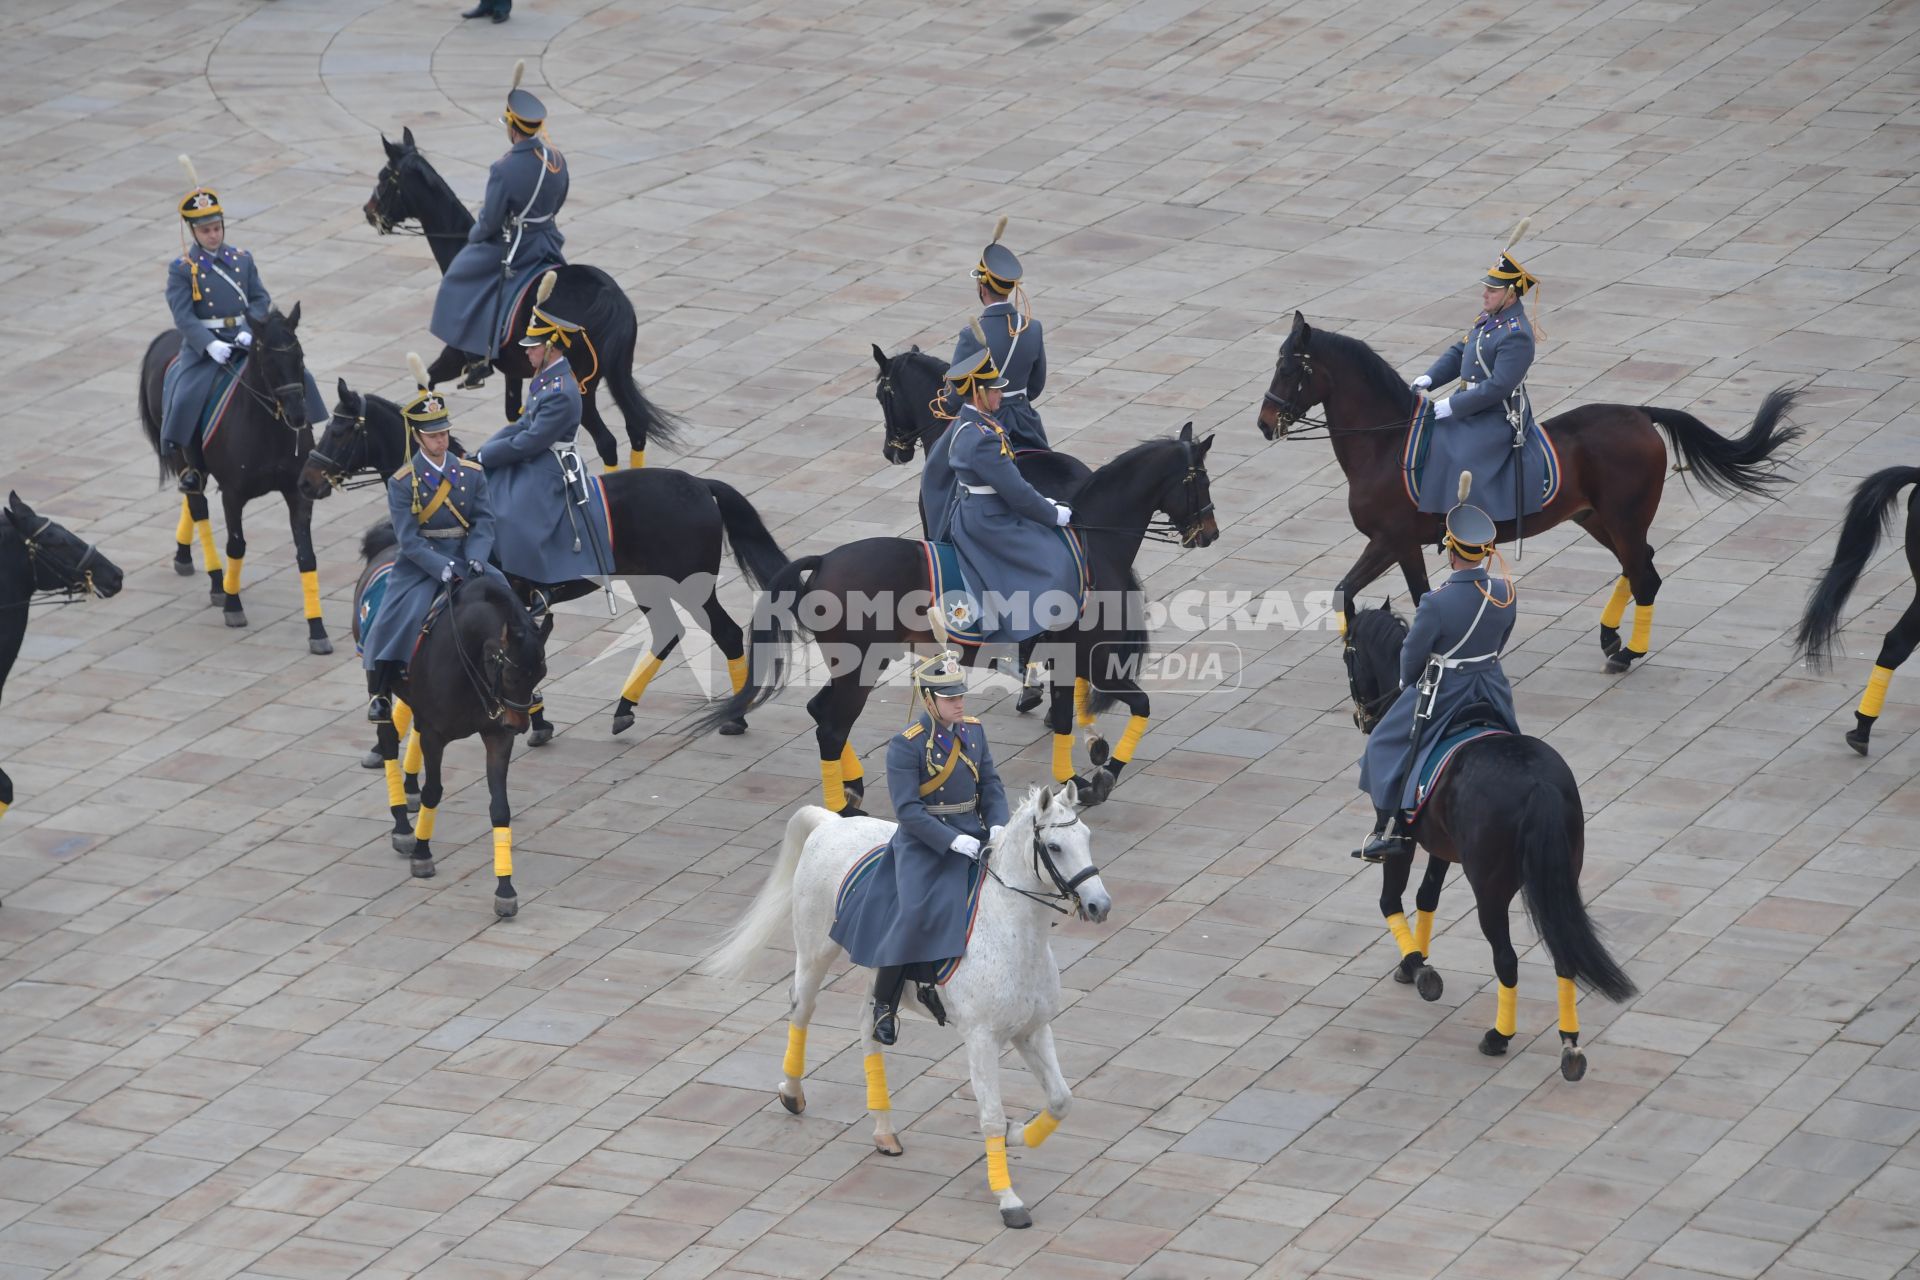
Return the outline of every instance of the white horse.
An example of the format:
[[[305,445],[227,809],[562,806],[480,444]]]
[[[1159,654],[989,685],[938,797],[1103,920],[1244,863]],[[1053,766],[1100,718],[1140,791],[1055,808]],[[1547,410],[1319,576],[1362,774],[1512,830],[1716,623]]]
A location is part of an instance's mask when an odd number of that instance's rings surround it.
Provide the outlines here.
[[[1073,1101],[1056,1056],[1050,1026],[1059,1004],[1059,971],[1047,938],[1051,915],[1074,908],[1082,919],[1104,921],[1112,906],[1090,855],[1090,831],[1079,818],[1069,785],[1055,792],[1036,787],[1011,815],[1001,840],[984,852],[986,880],[964,960],[941,989],[945,1010],[965,1041],[985,1144],[989,1187],[997,1196],[1004,1225],[1020,1229],[1032,1225],[1032,1216],[1012,1188],[1006,1153],[1008,1142],[1036,1148],[1057,1128]],[[891,838],[896,824],[872,817],[842,818],[823,807],[806,806],[789,819],[779,859],[759,895],[727,940],[701,967],[721,977],[742,977],[755,956],[790,920],[796,957],[788,1043],[778,1095],[788,1111],[798,1115],[804,1108],[805,1041],[819,989],[841,948],[829,938],[841,882],[860,857]],[[1021,1128],[1009,1131],[1001,1100],[999,1058],[1011,1042],[1046,1092],[1046,1108]],[[883,1155],[898,1156],[904,1151],[893,1129],[882,1047],[874,1038],[871,1003],[863,1016],[868,1108],[875,1122],[875,1146]]]

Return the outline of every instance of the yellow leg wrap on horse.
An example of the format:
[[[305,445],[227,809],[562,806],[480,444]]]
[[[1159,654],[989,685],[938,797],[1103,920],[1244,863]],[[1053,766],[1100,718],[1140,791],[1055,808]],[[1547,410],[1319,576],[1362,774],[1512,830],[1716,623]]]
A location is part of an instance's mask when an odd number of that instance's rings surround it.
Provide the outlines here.
[[[1434,912],[1416,909],[1413,931],[1415,949],[1425,956],[1431,956],[1430,948],[1434,919]]]
[[[209,571],[218,571],[221,567],[221,557],[213,535],[210,519],[196,520],[195,525]]]
[[[867,1090],[867,1106],[870,1111],[890,1111],[890,1098],[883,1055],[879,1052],[870,1052],[864,1056],[864,1066]]]
[[[1060,1121],[1048,1111],[1043,1110],[1030,1121],[1023,1129],[1023,1137],[1024,1145],[1030,1148],[1038,1147],[1057,1130]]]
[[[403,771],[407,776],[416,777],[421,773],[423,765],[423,751],[420,735],[416,732],[408,735],[404,758]]]
[[[512,875],[512,839],[510,827],[494,827],[492,831],[494,855],[494,871],[497,877],[507,877]]]
[[[729,679],[733,692],[737,694],[746,686],[749,673],[748,660],[744,654],[738,657],[729,658],[727,663]]]
[[[663,665],[662,659],[649,651],[643,654],[636,662],[621,692],[621,697],[627,701],[637,703],[643,695],[651,680]]]
[[[1877,718],[1881,714],[1891,679],[1894,673],[1891,668],[1875,665],[1865,691],[1859,704],[1858,713],[1865,716]]]
[[[393,701],[392,722],[397,738],[405,739],[413,723],[413,715],[410,705],[396,697]]]
[[[1417,949],[1412,932],[1409,927],[1404,912],[1397,912],[1387,917],[1386,922],[1402,956],[1409,954]]]
[[[405,794],[398,760],[389,760],[384,762],[384,769],[389,807],[396,808],[405,805]]]
[[[244,557],[232,557],[225,566],[223,581],[223,589],[228,596],[238,595],[240,590],[243,562]]]
[[[617,462],[611,463],[603,463],[603,473],[609,474],[618,471],[620,468]]]
[[[788,1041],[782,1065],[783,1073],[788,1077],[797,1079],[805,1075],[805,1054],[807,1038],[807,1028],[790,1023],[788,1030]]]
[[[1081,727],[1091,727],[1095,722],[1095,718],[1090,708],[1091,692],[1090,681],[1084,677],[1076,677],[1074,684],[1074,713],[1077,724]]]
[[[1624,575],[1618,578],[1608,602],[1603,610],[1601,622],[1603,626],[1616,629],[1622,624],[1627,604],[1631,601],[1631,584]]]
[[[1645,653],[1648,648],[1654,611],[1654,607],[1650,605],[1635,605],[1634,622],[1630,640],[1627,646],[1638,653]]]
[[[1003,1135],[985,1138],[989,1188],[996,1193],[1011,1190],[1011,1182],[1006,1152],[1006,1141]]]
[[[1580,1029],[1576,1006],[1576,988],[1573,980],[1566,978],[1557,978],[1558,994],[1559,1030],[1576,1035]]]
[[[1344,638],[1347,633],[1347,624],[1345,610],[1343,608],[1335,610],[1336,629],[1338,634]]]
[[[1113,749],[1112,758],[1122,764],[1129,763],[1148,727],[1148,717],[1131,715],[1118,743]]]
[[[643,469],[646,464],[646,449],[630,449],[628,468],[635,469]]]
[[[1072,753],[1072,738],[1070,734],[1055,733],[1052,740],[1052,772],[1054,781],[1058,783],[1070,780],[1074,775]]]
[[[181,498],[181,514],[176,528],[175,539],[177,544],[184,547],[191,544],[194,534],[194,527],[189,498],[183,494]]]
[[[1510,987],[1497,984],[1497,1003],[1494,1029],[1504,1036],[1513,1036],[1517,1022],[1517,986]]]
[[[864,768],[857,754],[849,743],[844,745],[840,760],[843,781],[856,781],[864,779]]]
[[[4,802],[0,802],[0,817],[3,817],[10,807],[8,803]]]
[[[418,840],[423,842],[431,839],[434,831],[437,815],[437,810],[431,807],[423,806],[418,813],[415,824],[415,834]]]
[[[322,617],[319,579],[316,571],[300,571],[304,616],[307,620]]]
[[[823,790],[823,803],[825,807],[837,813],[848,806],[843,782],[842,765],[839,759],[821,761],[820,766]]]

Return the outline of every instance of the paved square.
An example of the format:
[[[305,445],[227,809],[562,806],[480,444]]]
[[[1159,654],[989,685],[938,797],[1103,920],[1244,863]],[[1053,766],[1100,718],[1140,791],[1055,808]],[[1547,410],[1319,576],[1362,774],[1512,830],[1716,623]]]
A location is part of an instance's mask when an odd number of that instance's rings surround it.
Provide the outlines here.
[[[1880,640],[1914,590],[1895,541],[1866,572],[1832,673],[1797,666],[1789,635],[1860,477],[1920,458],[1920,12],[1875,0],[1506,0],[1480,5],[1146,0],[1083,4],[522,0],[507,25],[459,21],[456,0],[91,1],[13,9],[0,53],[10,251],[0,269],[0,483],[101,545],[129,574],[117,599],[36,613],[0,710],[0,758],[19,790],[0,843],[0,1277],[1097,1277],[1920,1278],[1920,834],[1920,679],[1897,677],[1867,760],[1840,741]],[[1587,898],[1644,994],[1627,1007],[1582,1003],[1592,1070],[1577,1086],[1557,1077],[1551,972],[1522,916],[1521,1036],[1505,1061],[1473,1052],[1492,1015],[1491,961],[1458,879],[1441,903],[1439,1004],[1394,984],[1373,874],[1345,856],[1367,823],[1333,633],[1214,631],[1247,653],[1241,684],[1160,698],[1137,768],[1093,819],[1115,919],[1055,934],[1068,1003],[1054,1026],[1078,1102],[1051,1144],[1013,1157],[1034,1230],[998,1227],[957,1039],[916,1015],[890,1063],[906,1156],[870,1153],[855,1035],[866,984],[845,975],[821,1001],[804,1119],[774,1104],[786,998],[781,953],[743,985],[691,972],[759,885],[787,814],[818,791],[804,691],[757,712],[746,737],[686,741],[675,730],[724,677],[703,640],[669,665],[618,739],[606,715],[642,631],[634,611],[569,605],[550,651],[556,742],[515,759],[520,917],[494,923],[479,747],[452,750],[437,880],[414,883],[391,850],[345,627],[359,535],[380,509],[364,490],[321,503],[316,525],[335,658],[308,657],[285,518],[265,501],[250,509],[249,630],[231,632],[168,564],[178,498],[157,489],[133,394],[178,235],[179,151],[191,152],[279,301],[303,303],[302,339],[318,379],[395,394],[425,333],[437,273],[422,240],[376,237],[360,215],[389,137],[406,125],[469,203],[503,144],[494,116],[520,56],[575,169],[566,252],[617,275],[641,314],[640,381],[691,425],[690,450],[650,457],[746,490],[791,555],[915,528],[916,470],[883,462],[869,346],[946,348],[973,300],[965,273],[1000,213],[1026,265],[1055,370],[1040,406],[1055,442],[1094,463],[1189,419],[1218,437],[1210,462],[1224,538],[1207,552],[1148,548],[1150,590],[1327,591],[1359,550],[1327,445],[1263,442],[1252,419],[1292,312],[1367,339],[1409,374],[1474,317],[1476,279],[1523,214],[1546,334],[1530,385],[1542,413],[1598,399],[1681,407],[1732,433],[1776,384],[1807,386],[1784,500],[1721,503],[1671,477],[1654,532],[1664,585],[1647,663],[1606,677],[1594,627],[1616,569],[1571,528],[1527,542],[1513,674],[1523,723],[1573,764],[1588,812]],[[1046,776],[1047,741],[1003,696],[984,715],[1012,781]],[[854,740],[869,764],[904,712],[897,688],[876,700]],[[497,387],[453,401],[469,440],[497,424]],[[1039,1093],[1010,1059],[1009,1111],[1023,1116]]]

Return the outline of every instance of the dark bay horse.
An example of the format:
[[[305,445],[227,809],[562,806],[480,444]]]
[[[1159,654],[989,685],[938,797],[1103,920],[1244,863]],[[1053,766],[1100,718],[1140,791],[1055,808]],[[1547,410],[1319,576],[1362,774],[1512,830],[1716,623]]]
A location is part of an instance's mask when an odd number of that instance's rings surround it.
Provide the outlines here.
[[[1781,423],[1797,394],[1782,387],[1768,394],[1745,436],[1728,440],[1688,413],[1659,407],[1591,404],[1554,416],[1542,424],[1559,458],[1562,480],[1552,503],[1524,520],[1526,535],[1536,534],[1571,519],[1616,557],[1623,572],[1602,615],[1600,639],[1609,672],[1624,672],[1648,650],[1654,603],[1661,582],[1647,538],[1662,492],[1668,459],[1656,427],[1667,431],[1682,462],[1675,470],[1692,473],[1709,492],[1719,496],[1763,495],[1785,480],[1768,460],[1802,432]],[[1422,549],[1439,541],[1443,517],[1419,511],[1407,493],[1402,460],[1408,430],[1421,398],[1363,341],[1310,327],[1297,311],[1257,419],[1267,440],[1285,438],[1297,423],[1324,428],[1349,484],[1349,508],[1354,525],[1369,541],[1339,585],[1343,624],[1351,621],[1356,595],[1397,561],[1416,603],[1430,588]],[[1636,606],[1632,635],[1623,646],[1618,632],[1630,597]],[[1516,521],[1498,525],[1502,543],[1514,539]],[[1308,422],[1307,413],[1324,405],[1324,421]]]
[[[890,357],[876,344],[871,348],[878,368],[875,393],[884,417],[883,456],[893,465],[904,465],[912,461],[916,449],[929,452],[953,421],[934,411],[945,386],[946,362],[915,347]],[[1055,450],[1027,450],[1016,453],[1016,465],[1024,479],[1045,497],[1069,503],[1093,472],[1081,460]],[[1025,713],[1042,703],[1041,685],[1035,684],[1029,666],[1034,640],[1019,645],[1017,658],[1022,689],[1016,701],[1016,710]],[[923,533],[927,526],[924,504],[920,503]]]
[[[631,302],[610,275],[596,267],[572,264],[558,268],[551,312],[585,327],[585,350],[568,354],[583,393],[582,421],[608,471],[618,467],[617,443],[598,409],[595,392],[604,380],[625,420],[630,445],[629,466],[642,467],[650,440],[672,447],[681,444],[680,420],[652,405],[632,377],[638,324]],[[475,219],[418,149],[409,127],[398,145],[382,137],[387,161],[363,210],[368,223],[381,235],[410,230],[404,224],[417,221],[443,275],[464,245]],[[525,333],[532,304],[531,291],[512,316],[510,335],[491,364],[506,377],[505,411],[508,422],[520,417],[524,384],[534,373],[519,339]],[[459,352],[446,348],[428,368],[434,385],[458,375],[464,363]]]
[[[296,333],[301,308],[297,303],[287,316],[273,310],[256,332],[253,347],[241,360],[240,370],[224,411],[201,446],[206,473],[219,487],[227,530],[224,571],[213,538],[205,493],[184,495],[176,536],[175,571],[182,576],[193,575],[192,543],[196,529],[206,558],[211,603],[222,606],[228,627],[248,626],[240,595],[242,568],[247,546],[243,524],[243,508],[255,498],[278,492],[287,506],[301,584],[310,653],[324,655],[333,652],[322,618],[316,558],[311,537],[311,501],[298,490],[298,479],[313,438],[306,408],[304,358]],[[168,328],[151,341],[141,364],[138,407],[149,444],[159,458],[163,382],[168,366],[180,351],[179,330]],[[160,464],[163,479],[176,471],[164,457]]]
[[[1457,748],[1418,812],[1411,832],[1430,857],[1416,897],[1416,919],[1408,928],[1402,899],[1414,858],[1409,854],[1384,860],[1380,907],[1402,953],[1395,980],[1414,984],[1423,999],[1436,1001],[1444,991],[1441,977],[1428,963],[1433,916],[1449,864],[1460,864],[1474,893],[1481,930],[1491,947],[1498,986],[1496,1021],[1478,1046],[1486,1056],[1503,1055],[1516,1032],[1518,958],[1511,941],[1508,917],[1513,898],[1519,893],[1557,972],[1562,1076],[1573,1082],[1586,1070],[1575,1003],[1576,982],[1619,1002],[1633,997],[1637,989],[1604,946],[1587,913],[1578,885],[1584,850],[1584,819],[1577,783],[1563,758],[1542,739],[1504,733],[1470,740]],[[1409,625],[1386,605],[1357,614],[1345,638],[1356,723],[1369,735],[1399,691],[1399,653]]]
[[[431,845],[443,792],[441,765],[447,744],[478,735],[485,749],[496,881],[494,912],[501,919],[517,915],[518,899],[512,880],[512,834],[507,779],[513,737],[528,730],[534,693],[545,674],[544,643],[552,627],[552,614],[536,629],[520,599],[493,578],[482,577],[452,587],[415,650],[405,676],[395,686],[396,708],[403,701],[418,733],[425,767],[416,823],[410,825],[406,800],[400,789],[398,725],[380,725],[380,751],[386,764],[393,847],[410,858],[410,873],[419,879],[435,875]],[[366,564],[355,598],[356,619],[372,566],[395,545],[391,527],[383,521],[369,530],[361,543]]]
[[[1150,702],[1135,677],[1145,645],[1141,588],[1131,566],[1158,513],[1165,516],[1181,546],[1210,546],[1218,537],[1204,461],[1213,439],[1194,441],[1190,422],[1177,438],[1146,441],[1095,472],[1074,498],[1075,522],[1085,545],[1093,595],[1078,620],[1047,636],[1053,649],[1068,651],[1054,673],[1048,723],[1053,735],[1053,775],[1058,783],[1074,779],[1072,747],[1077,681],[1088,680],[1086,718],[1118,702],[1131,712],[1126,732],[1111,752],[1098,740],[1091,746],[1095,770],[1083,781],[1082,794],[1102,799],[1136,748],[1150,718]],[[869,538],[793,561],[768,582],[754,620],[746,687],[692,722],[694,734],[723,725],[773,696],[787,681],[786,652],[795,629],[809,633],[828,657],[833,674],[808,703],[816,728],[826,808],[854,816],[864,792],[863,769],[847,738],[879,678],[879,665],[913,644],[934,641],[924,543],[915,539]],[[963,655],[971,665],[980,650],[968,647]],[[976,592],[991,591],[993,584],[972,584]]]
[[[1873,473],[1859,486],[1849,504],[1832,561],[1811,595],[1796,633],[1796,650],[1816,669],[1824,669],[1830,661],[1832,645],[1840,626],[1842,608],[1874,553],[1881,535],[1892,530],[1893,506],[1902,489],[1920,484],[1920,467],[1895,466]],[[1911,655],[1920,639],[1920,490],[1909,497],[1904,539],[1905,557],[1917,585],[1916,597],[1884,639],[1867,686],[1855,714],[1856,726],[1846,734],[1846,741],[1858,754],[1867,755],[1872,727],[1881,713],[1892,673]]]
[[[9,494],[6,506],[0,509],[0,694],[3,690],[24,641],[31,605],[58,596],[70,600],[92,596],[111,598],[123,586],[123,572],[89,543],[28,507],[15,492]],[[4,814],[14,801],[14,786],[4,770],[0,770],[0,816]]]
[[[648,468],[600,477],[613,534],[614,575],[626,579],[651,626],[650,644],[635,662],[614,711],[612,730],[617,735],[634,725],[634,706],[685,634],[673,604],[706,618],[707,630],[726,659],[734,689],[745,683],[746,669],[743,631],[716,598],[723,547],[728,544],[745,579],[759,589],[788,563],[753,504],[729,484],[667,468]],[[398,405],[379,396],[355,392],[341,379],[335,409],[299,480],[302,494],[318,500],[362,472],[371,472],[384,482],[406,461],[406,433]],[[576,598],[594,589],[590,582],[548,593],[554,601]],[[534,737],[542,741],[551,736],[551,727],[535,712]],[[725,734],[743,733],[747,723],[740,717],[720,729]]]

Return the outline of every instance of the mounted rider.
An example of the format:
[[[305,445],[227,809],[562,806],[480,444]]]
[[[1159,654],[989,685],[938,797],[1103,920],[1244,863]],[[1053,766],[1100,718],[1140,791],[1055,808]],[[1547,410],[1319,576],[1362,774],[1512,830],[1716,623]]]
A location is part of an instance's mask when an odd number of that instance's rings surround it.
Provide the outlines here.
[[[966,671],[953,651],[945,651],[917,664],[911,677],[918,709],[911,723],[888,743],[886,774],[898,825],[885,851],[869,863],[864,858],[844,884],[830,935],[858,965],[875,969],[873,1038],[885,1046],[896,1042],[899,1001],[909,977],[921,984],[921,998],[942,1022],[945,1013],[932,989],[944,964],[965,954],[988,851],[1008,822],[1008,802],[979,720],[964,714]]]
[[[1521,299],[1540,282],[1509,253],[1529,224],[1523,219],[1502,254],[1482,279],[1482,312],[1465,336],[1446,350],[1411,385],[1422,393],[1458,378],[1461,386],[1453,395],[1431,400],[1433,416],[1446,424],[1434,428],[1426,473],[1438,477],[1470,472],[1482,507],[1498,522],[1540,511],[1544,500],[1545,460],[1525,382],[1536,351],[1535,332]],[[1447,510],[1445,484],[1432,484],[1421,487],[1419,509],[1438,514]],[[1521,474],[1522,441],[1527,442],[1528,463]]]
[[[433,335],[465,356],[462,387],[477,387],[488,375],[509,318],[506,312],[523,285],[539,273],[566,264],[561,250],[565,240],[554,221],[568,194],[569,176],[563,156],[545,134],[546,107],[534,94],[519,87],[526,64],[517,62],[501,123],[506,127],[510,148],[491,166],[484,200],[467,240],[443,275],[429,325]]]
[[[1499,661],[1515,624],[1515,590],[1509,578],[1490,579],[1486,566],[1496,540],[1495,522],[1483,509],[1467,503],[1469,477],[1461,476],[1458,503],[1446,515],[1444,539],[1453,572],[1447,581],[1421,598],[1400,652],[1400,694],[1370,734],[1361,763],[1360,788],[1370,794],[1376,811],[1375,831],[1355,856],[1373,862],[1413,852],[1407,811],[1414,806],[1420,773],[1433,749],[1456,728],[1484,722],[1518,733],[1511,688]]]
[[[1032,317],[1023,283],[1023,269],[1016,255],[999,241],[1008,223],[1003,215],[997,223],[993,238],[970,273],[984,308],[976,321],[960,331],[951,364],[957,365],[980,350],[983,344],[990,349],[993,366],[1000,371],[1007,382],[999,417],[1016,451],[1051,449],[1043,425],[1034,404],[1045,388],[1047,369],[1042,324]],[[961,400],[950,391],[942,391],[941,408],[948,413],[956,412]]]
[[[1049,613],[1077,600],[1082,587],[1083,558],[1067,526],[1073,518],[1070,508],[1043,496],[1019,473],[1009,436],[998,419],[1005,382],[994,364],[989,346],[985,342],[947,371],[946,381],[964,404],[955,420],[931,450],[922,477],[922,497],[932,539],[952,543],[982,608],[980,620],[983,643],[1017,642],[1049,629]]]
[[[427,389],[427,373],[417,354],[408,356],[419,391],[401,410],[410,437],[419,447],[409,449],[409,460],[386,483],[387,510],[396,536],[397,552],[383,600],[362,636],[363,665],[368,672],[369,722],[390,722],[394,684],[405,669],[437,597],[457,581],[500,572],[487,563],[496,533],[485,473],[476,462],[454,458],[449,451],[451,423],[443,394]]]
[[[265,321],[272,304],[251,253],[225,243],[224,210],[216,193],[202,184],[188,156],[179,156],[193,189],[177,204],[185,229],[194,241],[169,265],[166,302],[182,338],[179,356],[168,366],[163,380],[161,440],[162,455],[176,470],[181,492],[198,493],[204,485],[204,462],[198,455],[201,421],[221,369],[253,346],[253,327]],[[305,376],[309,423],[325,422],[329,411],[310,372]]]
[[[593,484],[574,445],[581,421],[583,398],[567,354],[582,328],[545,308],[553,276],[543,277],[525,336],[520,341],[535,371],[520,417],[496,433],[471,456],[485,469],[498,521],[494,546],[497,561],[506,573],[542,588],[612,572],[612,553],[598,506],[591,502]]]

